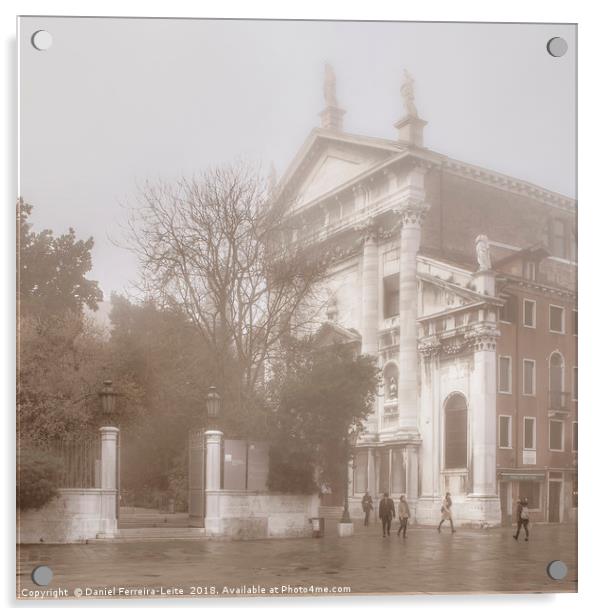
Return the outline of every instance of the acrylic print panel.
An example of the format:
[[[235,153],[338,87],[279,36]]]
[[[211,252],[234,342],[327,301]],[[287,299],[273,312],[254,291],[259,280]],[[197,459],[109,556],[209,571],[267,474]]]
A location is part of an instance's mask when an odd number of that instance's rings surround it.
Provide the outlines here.
[[[18,487],[18,595],[20,599],[379,594],[576,592],[577,585],[577,350],[575,153],[576,26],[548,24],[408,23],[22,17],[19,21],[20,97]]]

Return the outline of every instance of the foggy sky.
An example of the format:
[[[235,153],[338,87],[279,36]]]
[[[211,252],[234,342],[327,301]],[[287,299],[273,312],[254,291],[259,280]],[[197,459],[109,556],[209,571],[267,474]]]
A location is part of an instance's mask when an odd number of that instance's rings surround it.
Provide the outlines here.
[[[133,203],[138,185],[147,180],[189,175],[211,165],[242,159],[274,166],[281,175],[312,128],[319,125],[319,112],[323,109],[322,80],[325,60],[336,69],[338,103],[346,109],[345,131],[395,139],[394,123],[404,114],[399,91],[404,67],[414,74],[418,114],[429,123],[425,130],[425,146],[441,153],[523,179],[575,198],[576,172],[576,31],[574,26],[534,25],[242,21],[27,17],[20,20],[20,195],[34,206],[34,228],[49,227],[59,234],[72,225],[79,237],[95,236],[92,278],[98,279],[107,299],[112,290],[123,292],[136,275],[136,261],[128,251],[114,246],[109,238],[120,239],[125,215],[121,204]],[[570,47],[565,57],[556,59],[546,53],[545,44],[553,36],[564,36]],[[30,36],[39,28],[50,31],[54,40],[49,51],[39,52],[30,45]]]

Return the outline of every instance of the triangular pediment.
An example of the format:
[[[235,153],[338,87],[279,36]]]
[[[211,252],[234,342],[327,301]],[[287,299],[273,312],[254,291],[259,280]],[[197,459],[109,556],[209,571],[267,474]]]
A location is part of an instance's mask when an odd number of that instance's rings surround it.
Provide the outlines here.
[[[334,191],[398,155],[402,149],[399,143],[321,130],[314,130],[295,158],[282,179],[279,189],[286,193],[287,199],[294,203],[296,209]]]
[[[350,329],[329,321],[322,324],[315,336],[315,342],[318,347],[326,347],[337,344],[345,344],[357,345],[361,344],[361,335],[354,329]]]
[[[297,194],[297,202],[303,205],[327,193],[341,185],[359,176],[380,160],[372,157],[363,157],[355,153],[331,146],[324,151],[301,185]]]
[[[463,288],[456,284],[422,274],[418,276],[422,280],[421,317],[438,314],[481,301],[482,297],[477,292],[467,288]]]

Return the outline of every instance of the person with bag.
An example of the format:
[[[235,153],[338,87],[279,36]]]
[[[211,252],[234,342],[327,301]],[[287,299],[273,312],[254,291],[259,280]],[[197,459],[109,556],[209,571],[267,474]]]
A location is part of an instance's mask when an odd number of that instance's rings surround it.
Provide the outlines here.
[[[398,510],[398,514],[400,523],[397,533],[398,537],[403,529],[403,537],[405,540],[406,536],[407,526],[410,515],[409,505],[407,503],[405,495],[401,494],[400,499]]]
[[[369,524],[370,513],[373,509],[373,499],[367,491],[361,501],[363,511],[365,515],[364,520],[364,526],[368,526]]]
[[[524,528],[526,537],[524,538],[527,543],[529,539],[529,520],[528,499],[524,498],[517,501],[517,527],[516,534],[512,536],[517,542],[521,528]]]
[[[379,518],[381,519],[383,532],[383,537],[390,536],[390,529],[392,520],[395,515],[395,509],[393,500],[389,496],[388,492],[385,492],[379,504]]]
[[[454,533],[456,532],[454,528],[452,514],[451,510],[452,504],[451,494],[448,491],[442,503],[441,510],[441,520],[438,527],[438,531],[440,534],[442,524],[447,520],[449,520],[451,527],[451,532]]]

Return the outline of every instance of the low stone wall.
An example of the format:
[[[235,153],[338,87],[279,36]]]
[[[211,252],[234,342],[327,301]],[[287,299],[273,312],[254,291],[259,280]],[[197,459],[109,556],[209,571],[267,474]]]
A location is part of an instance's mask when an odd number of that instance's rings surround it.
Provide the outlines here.
[[[115,491],[99,489],[61,489],[58,496],[39,510],[31,510],[23,512],[17,512],[17,543],[73,543],[84,542],[88,539],[96,538],[98,533],[110,534],[116,530],[115,507]],[[114,506],[111,512],[111,502]]]
[[[501,526],[501,514],[499,498],[466,496],[453,498],[452,514],[455,526],[462,526],[479,528]],[[410,504],[411,517],[409,523],[429,526],[435,526],[439,524],[441,517],[440,508],[441,510],[442,497],[422,497],[414,504]],[[357,520],[362,519],[364,514],[361,507],[361,497],[352,497],[350,501],[349,509],[351,517]],[[374,515],[378,516],[378,507],[379,499],[375,499],[374,510],[371,514],[371,521]],[[397,513],[399,497],[393,496]]]
[[[241,539],[308,537],[312,535],[312,526],[309,518],[318,516],[319,499],[317,495],[298,495],[227,490],[217,490],[206,492],[207,514],[205,521],[205,531],[207,536]]]

